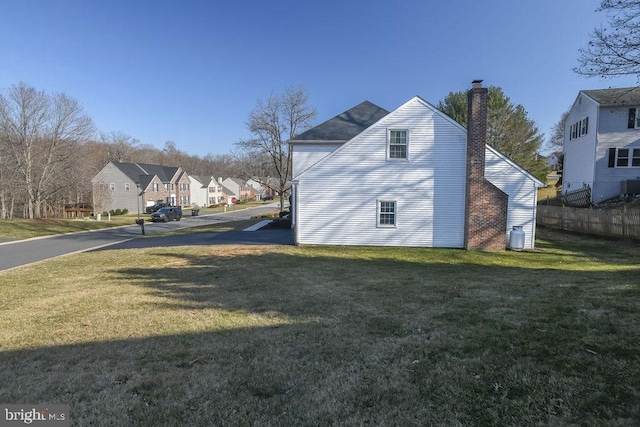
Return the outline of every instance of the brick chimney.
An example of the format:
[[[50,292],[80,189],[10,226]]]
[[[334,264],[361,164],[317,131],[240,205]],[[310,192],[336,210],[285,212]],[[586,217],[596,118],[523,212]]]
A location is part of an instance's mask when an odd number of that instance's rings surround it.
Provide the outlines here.
[[[472,88],[468,93],[467,157],[467,163],[465,225],[465,250],[484,250],[488,251],[505,250],[507,242],[507,217],[508,195],[485,179],[485,153],[487,122],[487,108],[488,90],[482,87],[482,80],[473,80]]]

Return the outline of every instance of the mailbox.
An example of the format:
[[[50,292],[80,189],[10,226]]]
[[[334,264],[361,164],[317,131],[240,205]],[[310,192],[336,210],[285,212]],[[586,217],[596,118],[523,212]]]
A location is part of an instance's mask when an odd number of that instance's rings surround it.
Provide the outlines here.
[[[143,218],[139,218],[135,220],[136,224],[142,226],[144,224],[144,220]]]

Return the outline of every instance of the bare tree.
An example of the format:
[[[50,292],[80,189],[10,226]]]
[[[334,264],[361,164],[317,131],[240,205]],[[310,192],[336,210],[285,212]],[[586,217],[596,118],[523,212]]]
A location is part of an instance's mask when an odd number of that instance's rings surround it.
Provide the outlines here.
[[[73,166],[73,157],[77,144],[83,142],[95,132],[91,119],[85,115],[79,103],[65,94],[48,95],[22,83],[10,88],[6,95],[0,95],[0,155],[7,157],[19,179],[23,182],[26,202],[26,215],[30,218],[41,218],[43,211],[43,203],[60,192],[66,182],[63,178],[66,169]]]
[[[291,153],[287,141],[310,127],[316,115],[316,109],[308,104],[308,97],[306,92],[302,87],[296,88],[288,87],[281,96],[272,93],[266,101],[259,100],[255,109],[251,111],[247,125],[254,138],[239,141],[236,145],[241,151],[250,156],[261,156],[266,154],[271,162],[271,166],[278,183],[276,190],[280,196],[280,208],[282,213],[284,206],[285,194],[290,187],[291,171]],[[253,177],[265,186],[267,177]]]
[[[107,158],[105,164],[111,161],[120,162],[131,162],[132,154],[139,143],[138,140],[123,132],[119,131],[112,131],[112,132],[100,134],[100,140],[105,146],[107,150],[106,154]]]
[[[640,31],[640,0],[602,0],[601,4],[597,11],[606,13],[608,17],[608,27],[601,26],[593,30],[587,47],[579,50],[580,55],[578,59],[579,65],[574,71],[582,75],[590,77],[610,77],[626,75],[636,75],[640,81],[640,39],[638,35]]]
[[[566,122],[570,111],[565,111],[561,116],[559,121],[554,124],[551,130],[551,135],[548,144],[549,148],[555,151],[562,150],[564,141],[564,137]]]

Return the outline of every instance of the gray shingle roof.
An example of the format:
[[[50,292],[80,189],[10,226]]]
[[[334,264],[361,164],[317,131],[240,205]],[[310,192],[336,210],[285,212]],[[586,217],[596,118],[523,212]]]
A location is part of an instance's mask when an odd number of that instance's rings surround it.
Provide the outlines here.
[[[211,181],[213,179],[212,176],[194,175],[189,175],[201,184],[201,188],[207,188],[208,185]]]
[[[113,164],[132,180],[140,182],[141,185],[148,184],[155,174],[164,183],[168,183],[178,170],[178,167],[167,167],[158,165],[131,163],[112,162]]]
[[[323,123],[304,132],[289,142],[294,142],[348,141],[385,116],[390,112],[368,101],[365,101],[360,104],[328,120]]]
[[[582,90],[581,92],[592,98],[602,106],[636,106],[640,105],[640,87],[630,87],[626,88],[619,88],[595,90]]]

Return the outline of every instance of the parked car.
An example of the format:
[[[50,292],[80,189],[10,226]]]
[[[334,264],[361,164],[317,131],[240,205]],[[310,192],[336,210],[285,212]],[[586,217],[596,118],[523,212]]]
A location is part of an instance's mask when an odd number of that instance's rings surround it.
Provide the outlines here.
[[[170,205],[168,203],[160,202],[150,206],[146,207],[146,213],[149,214],[150,214],[157,211],[162,208],[167,207]]]
[[[273,200],[275,196],[269,195],[268,194],[264,196],[263,195],[262,200],[266,201]]]
[[[168,222],[172,220],[180,221],[182,216],[182,209],[179,207],[164,207],[151,214],[151,222]]]

